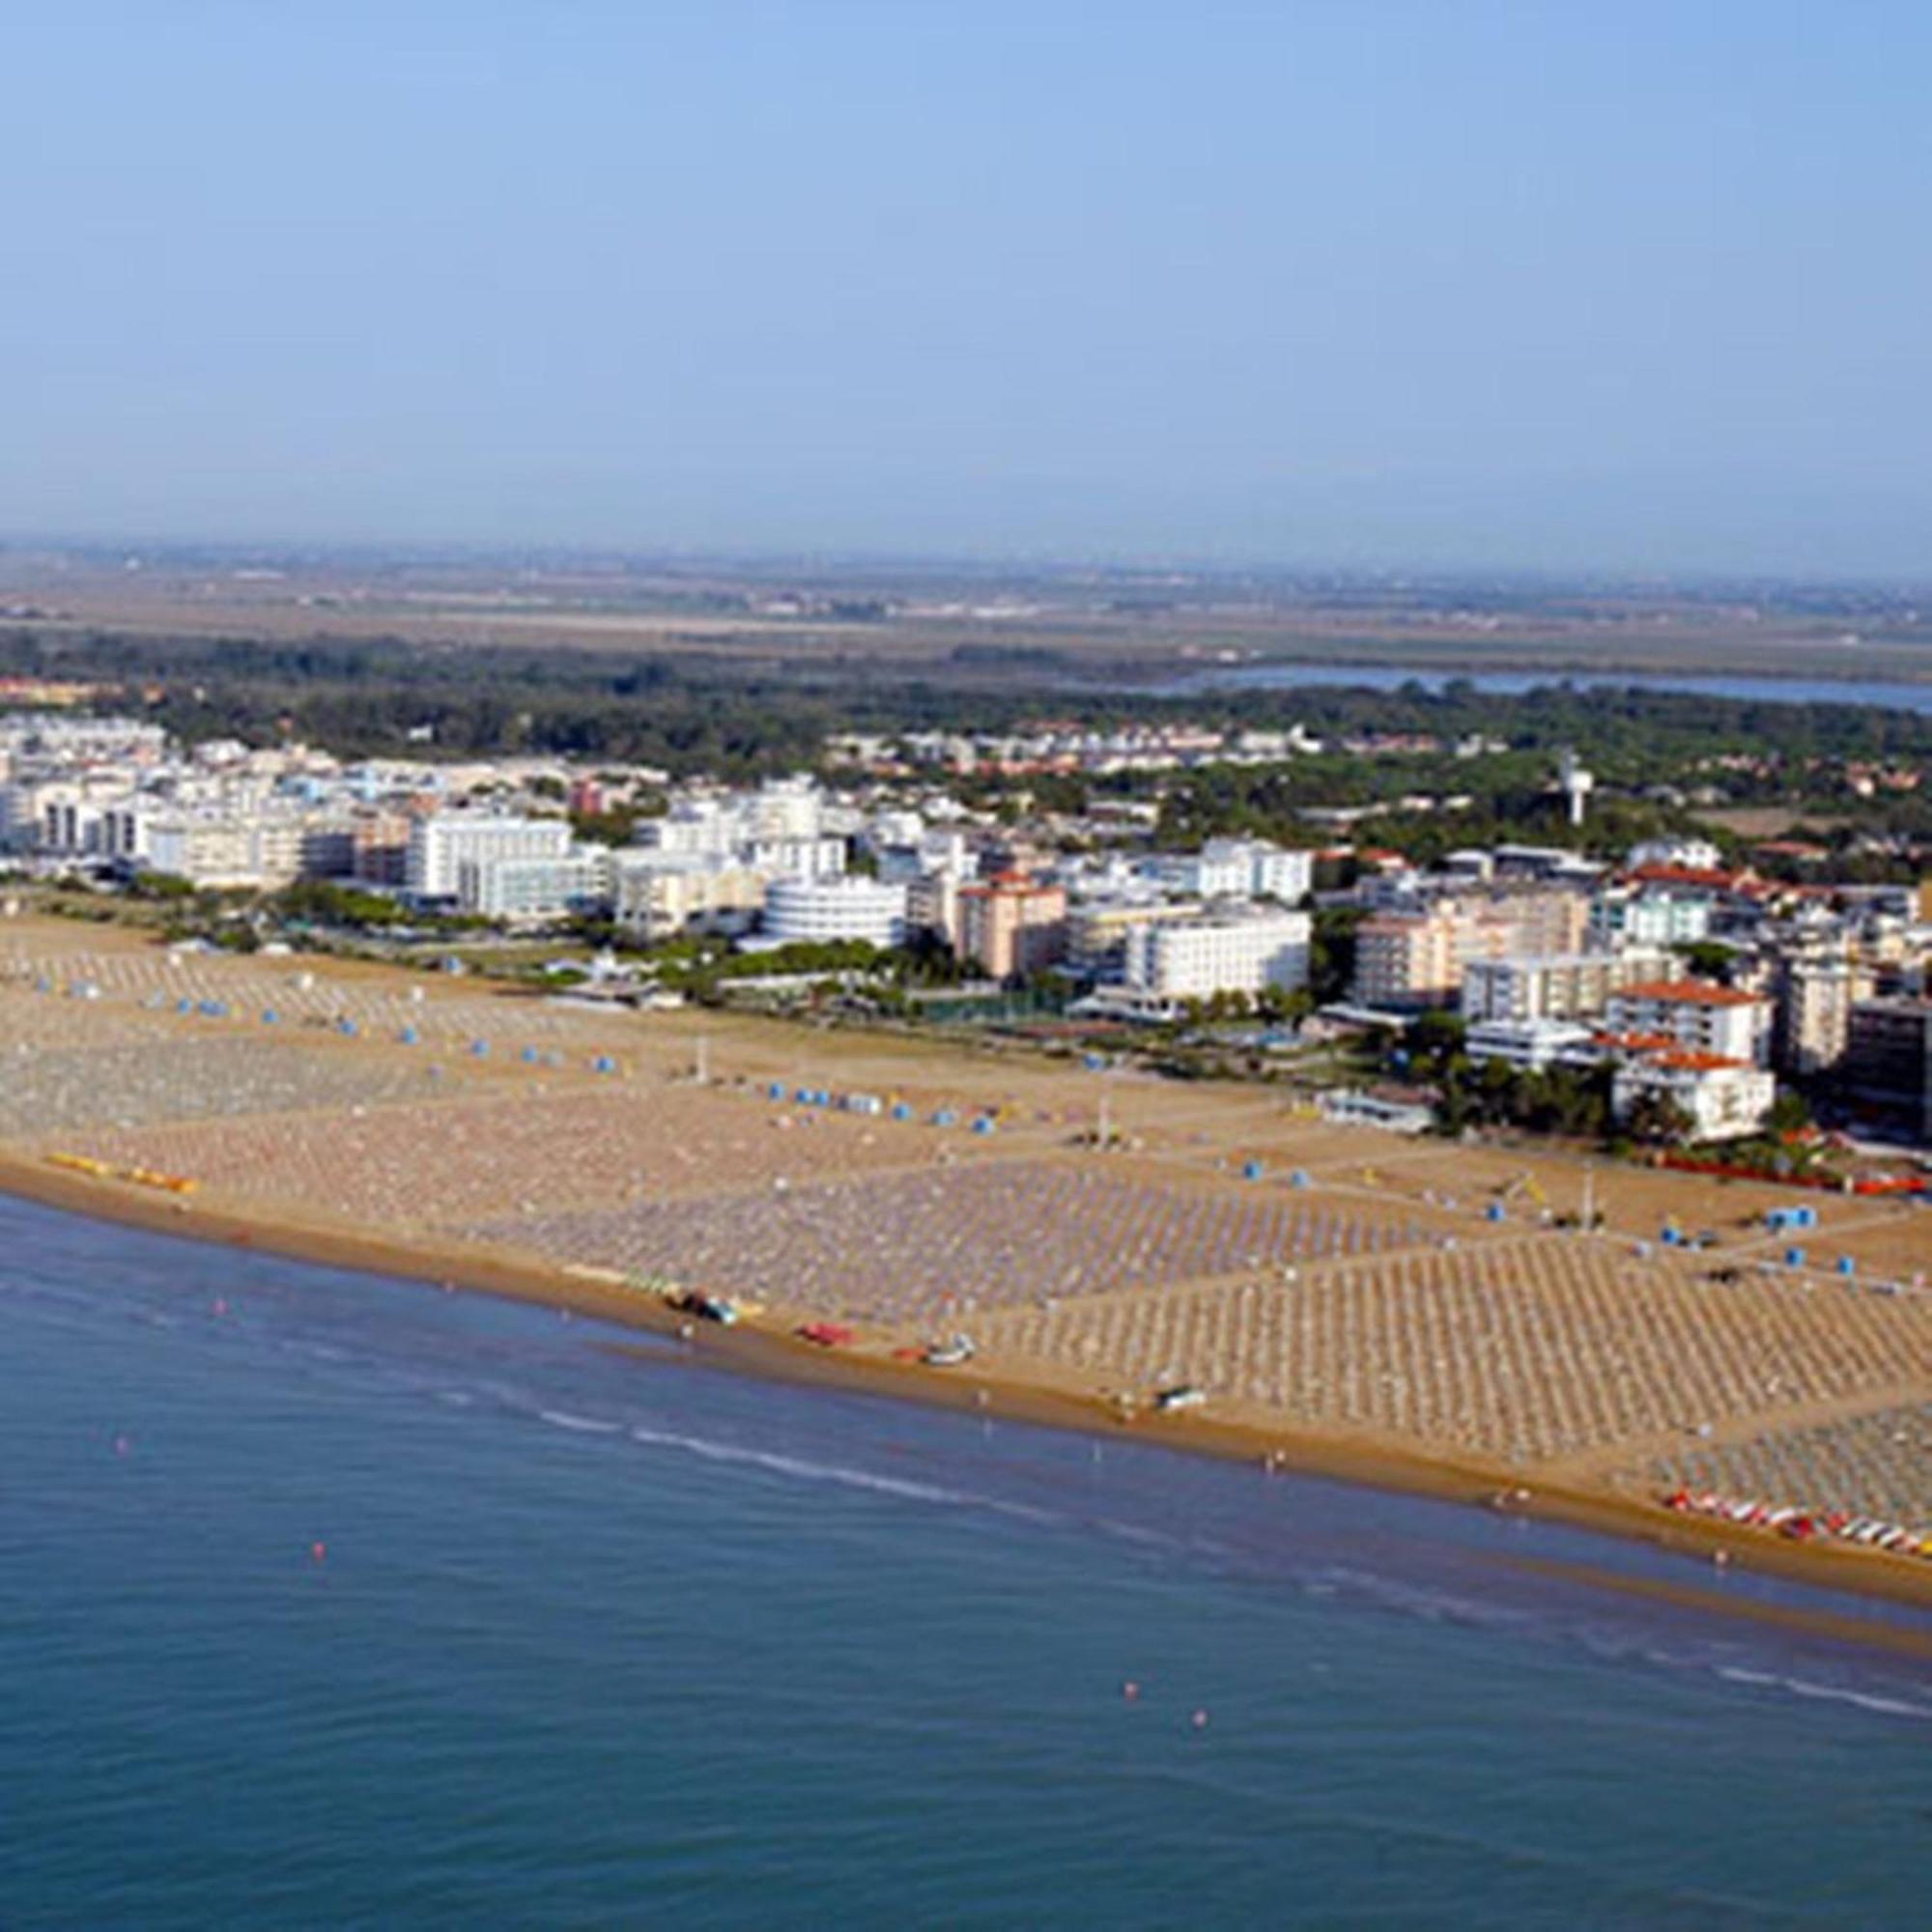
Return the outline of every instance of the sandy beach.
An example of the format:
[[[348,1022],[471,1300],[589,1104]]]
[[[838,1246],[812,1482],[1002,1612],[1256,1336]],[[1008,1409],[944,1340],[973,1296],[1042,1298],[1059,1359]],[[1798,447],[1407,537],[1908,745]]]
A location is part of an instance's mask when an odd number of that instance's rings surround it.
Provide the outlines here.
[[[706,1014],[599,1014],[448,980],[319,959],[177,956],[109,928],[14,921],[0,932],[0,1187],[51,1205],[184,1235],[518,1297],[668,1333],[721,1364],[1094,1431],[1547,1515],[1682,1548],[1708,1572],[1712,1559],[1932,1604],[1932,1562],[1835,1542],[1806,1544],[1659,1506],[1680,1484],[1932,1528],[1932,1302],[1912,1278],[1932,1263],[1932,1213],[1906,1203],[1807,1195],[1822,1217],[1800,1265],[1763,1224],[1780,1190],[1500,1149],[1406,1142],[1325,1125],[1258,1088],[1181,1086],[1048,1062]],[[667,1282],[759,1304],[739,1327],[693,1326],[663,1301]],[[931,1370],[907,1354],[962,1329],[980,1350],[966,1368]],[[853,1347],[821,1351],[792,1336],[807,1320],[850,1324]],[[1183,1381],[1206,1393],[1199,1411],[1153,1414],[1151,1392]],[[1591,1236],[1558,1226],[1588,1194],[1607,1225]],[[1663,1243],[1665,1226],[1714,1237],[1700,1253]],[[1122,1150],[1091,1145],[1102,1099]]]

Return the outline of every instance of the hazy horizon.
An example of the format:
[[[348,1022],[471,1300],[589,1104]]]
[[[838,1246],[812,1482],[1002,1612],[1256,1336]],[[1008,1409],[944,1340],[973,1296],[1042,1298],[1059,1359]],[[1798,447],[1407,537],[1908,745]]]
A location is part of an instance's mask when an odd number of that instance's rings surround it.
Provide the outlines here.
[[[7,164],[14,297],[0,321],[9,392],[0,523],[16,540],[611,550],[1307,570],[1920,581],[1932,521],[1932,387],[1922,376],[1932,271],[1919,233],[1932,142],[1916,98],[1932,18],[1901,4],[1568,10],[1516,6],[895,7],[294,5],[78,6],[15,23]]]

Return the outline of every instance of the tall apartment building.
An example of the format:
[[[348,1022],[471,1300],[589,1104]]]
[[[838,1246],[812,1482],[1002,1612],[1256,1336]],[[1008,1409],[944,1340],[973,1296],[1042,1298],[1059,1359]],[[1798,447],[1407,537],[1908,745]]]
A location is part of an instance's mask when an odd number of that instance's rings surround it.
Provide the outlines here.
[[[1916,1122],[1919,1139],[1932,1143],[1932,999],[1882,998],[1853,1002],[1849,1016],[1847,1048],[1841,1070],[1845,1086],[1856,1099]]]
[[[1710,936],[1714,920],[1714,902],[1709,895],[1617,886],[1600,892],[1590,908],[1587,937],[1590,947],[1607,950],[1620,946],[1663,949],[1699,942]]]
[[[144,816],[133,846],[147,869],[185,878],[199,887],[275,890],[300,879],[347,876],[353,860],[348,821],[326,813],[253,810],[235,807],[179,810]]]
[[[1258,910],[1209,913],[1182,921],[1142,923],[1126,940],[1122,980],[1132,991],[1165,1003],[1203,999],[1227,991],[1254,995],[1267,988],[1297,990],[1308,983],[1312,922],[1305,912]]]
[[[832,826],[825,795],[809,779],[771,781],[755,791],[680,799],[664,818],[644,821],[637,830],[639,846],[668,855],[704,858],[761,871],[773,877],[827,878],[844,873],[847,839]]]
[[[1198,853],[1157,855],[1147,862],[1146,871],[1169,891],[1201,899],[1269,896],[1291,906],[1300,903],[1312,887],[1313,855],[1305,851],[1284,848],[1264,841],[1224,838],[1208,840]]]
[[[1775,1064],[1794,1074],[1808,1075],[1832,1071],[1845,1060],[1850,1041],[1852,1005],[1872,992],[1872,974],[1845,958],[1799,957],[1779,959],[1773,979],[1776,1006],[1774,1049]]]
[[[1200,901],[1109,898],[1075,902],[1068,907],[1066,923],[1066,963],[1071,971],[1098,980],[1119,978],[1123,972],[1129,936],[1140,928],[1199,919],[1206,909]]]
[[[1384,913],[1370,918],[1357,928],[1352,996],[1362,1006],[1397,1009],[1449,1003],[1460,989],[1463,963],[1460,955],[1461,922],[1454,908],[1445,903],[1420,913]]]
[[[207,817],[182,814],[153,817],[148,821],[146,841],[147,867],[152,871],[186,880],[201,888],[253,887],[262,883],[251,825],[231,817]]]
[[[606,849],[587,845],[554,854],[467,857],[458,862],[456,901],[463,912],[508,924],[547,923],[607,905],[611,888],[610,857]]]
[[[1470,963],[1518,955],[1568,954],[1577,951],[1588,907],[1578,895],[1566,891],[1510,894],[1481,900],[1440,899],[1421,911],[1378,913],[1357,928],[1353,997],[1363,1005],[1399,1009],[1455,1003]]]
[[[1749,1065],[1767,1065],[1773,1004],[1767,997],[1692,980],[1644,982],[1622,988],[1611,997],[1606,1013],[1607,1030],[1620,1037],[1669,1040],[1685,1050]]]
[[[1583,952],[1468,961],[1463,972],[1460,1010],[1473,1023],[1572,1018],[1602,1014],[1616,991],[1636,983],[1675,979],[1682,970],[1670,955],[1643,951],[1617,952]]]
[[[463,811],[439,811],[416,818],[410,830],[404,880],[411,895],[421,901],[453,900],[460,891],[461,868],[464,865],[501,860],[562,859],[570,849],[572,835],[567,820]]]
[[[1060,963],[1065,952],[1067,900],[1064,887],[1039,883],[1021,873],[1007,872],[985,882],[962,887],[958,895],[961,952],[990,977],[1002,980],[1037,972]]]
[[[351,820],[349,875],[362,884],[398,889],[407,884],[409,842],[412,820],[403,813],[364,808],[355,811]]]

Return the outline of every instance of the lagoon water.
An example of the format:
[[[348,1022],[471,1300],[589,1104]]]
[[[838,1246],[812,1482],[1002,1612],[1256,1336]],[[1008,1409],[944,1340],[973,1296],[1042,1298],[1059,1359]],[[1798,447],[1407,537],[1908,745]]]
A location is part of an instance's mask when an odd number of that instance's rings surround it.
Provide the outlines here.
[[[1473,1511],[710,1371],[677,1350],[548,1313],[126,1232],[0,1201],[0,1925],[40,1926],[366,1925],[1879,1927],[1924,1924],[1932,1811],[1932,1664],[1600,1587],[1595,1573],[1712,1584],[1711,1574],[1648,1551]],[[1746,1602],[1845,1604],[1735,1575],[1720,1586]],[[1850,1605],[1876,1625],[1932,1627],[1910,1612]]]
[[[1932,715],[1932,684],[1885,679],[1571,671],[1506,672],[1445,670],[1380,665],[1262,664],[1206,668],[1159,686],[1162,695],[1196,696],[1209,693],[1337,687],[1394,692],[1411,684],[1435,693],[1454,681],[1485,694],[1514,695],[1567,686],[1582,691],[1613,694],[1628,691],[1703,696],[1750,702],[1847,706]]]

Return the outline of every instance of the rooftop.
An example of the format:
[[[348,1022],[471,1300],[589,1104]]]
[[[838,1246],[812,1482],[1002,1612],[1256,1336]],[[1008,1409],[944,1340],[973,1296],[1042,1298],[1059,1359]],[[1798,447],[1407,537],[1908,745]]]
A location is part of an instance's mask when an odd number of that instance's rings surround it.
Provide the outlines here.
[[[1613,997],[1625,1001],[1643,1001],[1715,1008],[1728,1008],[1761,1006],[1769,1004],[1765,996],[1700,981],[1680,980],[1643,982],[1625,987]]]

